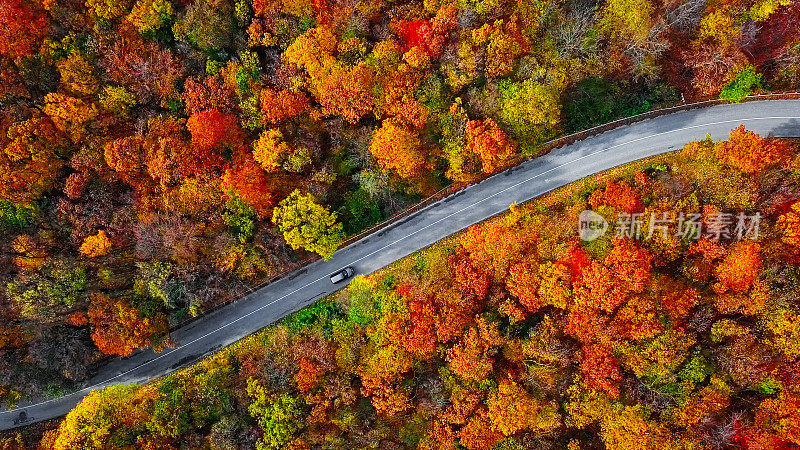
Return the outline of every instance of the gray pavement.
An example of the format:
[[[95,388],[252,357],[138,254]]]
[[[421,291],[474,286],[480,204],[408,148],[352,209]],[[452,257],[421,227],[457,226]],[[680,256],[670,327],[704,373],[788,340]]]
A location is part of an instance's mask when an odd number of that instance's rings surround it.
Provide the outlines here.
[[[533,159],[462,190],[337,251],[330,261],[317,261],[174,331],[171,337],[179,346],[156,354],[150,349],[136,352],[129,357],[110,359],[87,383],[84,389],[75,393],[46,401],[20,404],[17,408],[0,412],[0,431],[64,415],[92,390],[119,383],[142,383],[177,370],[278,320],[344,287],[346,283],[332,285],[327,276],[341,267],[353,266],[359,274],[368,274],[465,228],[507,210],[510,204],[524,202],[589,175],[639,159],[679,149],[688,142],[701,139],[708,134],[715,140],[726,139],[731,130],[742,124],[748,129],[765,136],[800,137],[800,100],[764,100],[731,105],[723,105],[675,113],[621,127],[554,150],[544,156]]]

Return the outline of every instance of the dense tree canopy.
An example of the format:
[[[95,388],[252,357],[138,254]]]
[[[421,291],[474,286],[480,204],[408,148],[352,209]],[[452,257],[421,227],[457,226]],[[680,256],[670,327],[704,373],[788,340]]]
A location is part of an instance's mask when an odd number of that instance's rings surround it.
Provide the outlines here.
[[[799,443],[800,404],[797,363],[800,345],[795,275],[799,252],[794,237],[798,197],[795,180],[785,181],[780,159],[749,172],[715,149],[740,145],[739,155],[780,147],[787,161],[797,157],[796,143],[766,138],[740,140],[746,130],[734,129],[729,140],[691,142],[683,151],[630,164],[578,182],[469,229],[366,277],[358,276],[343,290],[310,306],[190,368],[138,389],[119,387],[91,395],[42,441],[45,448],[100,447],[113,443],[164,446],[277,448],[354,447],[387,441],[397,448],[448,449],[567,448],[791,448]],[[762,227],[778,233],[685,237],[672,246],[644,225],[640,236],[616,236],[614,229],[592,242],[578,240],[578,213],[587,207],[608,218],[650,210],[673,214],[697,211],[706,225],[714,214],[733,211],[727,200],[749,193],[762,193],[750,212],[762,214]],[[136,317],[127,302],[94,297],[88,318],[101,345],[122,352],[120,336],[137,343],[158,329],[157,317]],[[160,299],[171,298],[167,287],[172,268],[140,265],[136,292]],[[277,207],[274,218],[294,213],[301,221],[326,212],[309,196],[296,191]],[[227,207],[242,234],[255,215],[240,201]],[[22,239],[19,251],[34,251],[35,241]],[[746,183],[713,183],[711,176],[733,181],[744,175]],[[777,201],[767,193],[777,189],[785,193]]]
[[[608,0],[598,3],[526,0],[386,2],[317,0],[1,0],[0,7],[0,329],[0,397],[13,401],[75,389],[104,356],[167,343],[166,331],[320,255],[330,256],[343,241],[435,192],[480,179],[523,157],[539,155],[546,140],[658,107],[718,97],[732,101],[766,90],[796,91],[800,85],[800,3],[781,0],[676,1]],[[641,215],[647,245],[600,240],[589,245],[545,239],[559,227],[522,220],[478,228],[458,239],[453,254],[420,263],[415,273],[435,272],[442,282],[395,279],[401,299],[364,301],[350,311],[361,328],[378,328],[365,339],[360,328],[327,326],[318,338],[360,341],[353,351],[323,346],[323,353],[293,358],[289,378],[302,380],[305,429],[332,421],[349,430],[388,429],[358,422],[374,409],[382,422],[416,415],[388,445],[531,447],[532,426],[506,437],[486,402],[499,381],[507,378],[530,392],[535,384],[560,390],[552,380],[566,370],[609,397],[618,387],[622,403],[629,401],[630,373],[647,374],[646,387],[698,405],[703,397],[720,406],[721,387],[700,386],[681,398],[675,385],[650,376],[674,369],[678,356],[660,357],[664,341],[690,352],[709,341],[687,335],[714,329],[715,355],[747,355],[752,364],[724,364],[737,383],[766,383],[757,370],[780,365],[764,348],[774,345],[781,359],[793,356],[795,305],[773,305],[772,281],[775,255],[794,262],[800,228],[794,181],[794,144],[758,136],[738,127],[725,142],[698,141],[680,152],[692,164],[650,168],[639,175],[605,180],[569,207],[594,209],[614,224],[618,212]],[[718,213],[756,214],[769,223],[760,232],[778,241],[737,246],[649,227],[649,217],[690,218],[719,227]],[[215,437],[210,447],[228,447],[252,425],[213,409],[229,400],[216,399],[196,419]],[[654,421],[666,411],[649,405],[650,414],[628,408],[623,415],[661,438]],[[373,349],[379,356],[365,359],[363,381],[336,378],[335,359],[357,366]],[[409,379],[403,370],[419,370],[436,360],[452,367],[436,381]],[[162,438],[187,431],[162,417],[148,427],[166,434],[134,445],[160,447]],[[497,342],[497,335],[566,342],[558,348]],[[661,276],[665,264],[685,277],[663,282],[675,290],[657,290],[642,279]],[[740,441],[769,442],[775,435],[747,422]],[[624,439],[619,422],[594,418],[611,443]],[[685,413],[681,423],[712,428],[697,410]],[[417,408],[419,403],[451,407],[447,418]],[[645,187],[671,176],[678,180],[659,189],[657,198]],[[693,316],[710,308],[730,316],[719,320]],[[533,393],[543,410],[560,397]],[[287,445],[303,448],[318,441],[295,436]],[[562,335],[535,321],[556,311],[551,321]],[[790,378],[779,370],[771,375],[777,381]],[[745,333],[756,321],[763,331]],[[326,445],[346,448],[332,437]]]

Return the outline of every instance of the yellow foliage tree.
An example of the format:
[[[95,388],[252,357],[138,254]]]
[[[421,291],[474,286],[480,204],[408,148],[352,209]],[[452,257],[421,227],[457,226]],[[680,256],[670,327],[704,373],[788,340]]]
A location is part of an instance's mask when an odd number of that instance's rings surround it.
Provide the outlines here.
[[[492,422],[495,429],[505,436],[510,436],[520,431],[527,430],[539,432],[547,432],[558,428],[560,424],[560,415],[556,406],[551,404],[543,404],[518,384],[510,380],[505,379],[500,382],[496,393],[490,396],[487,402],[488,410],[488,415]]]
[[[86,0],[85,5],[94,16],[102,19],[113,20],[125,14],[131,6],[132,0]]]
[[[90,63],[80,52],[72,52],[68,58],[58,62],[57,66],[60,76],[60,82],[65,89],[77,95],[91,95],[96,93],[99,89],[99,82],[95,75],[94,67]]]
[[[670,441],[670,432],[659,424],[644,417],[644,412],[640,406],[624,406],[617,403],[609,414],[604,415],[601,421],[601,437],[608,450],[627,450],[644,449],[667,448]]]
[[[97,117],[98,113],[97,108],[95,104],[79,98],[57,93],[50,93],[45,96],[45,104],[43,111],[50,117],[57,128],[63,132],[67,133],[73,142],[77,142],[81,140],[85,133],[85,125],[90,121]]]
[[[95,235],[89,236],[85,239],[80,248],[80,252],[89,257],[97,257],[106,255],[110,250],[112,245],[105,231],[101,230]]]
[[[171,3],[166,0],[138,0],[130,13],[126,18],[141,34],[153,33],[165,25],[174,13]]]
[[[622,40],[641,40],[645,38],[650,30],[653,18],[656,16],[654,8],[649,0],[611,0],[606,2],[601,14],[601,27],[605,32]]]
[[[295,190],[276,207],[273,211],[272,221],[283,235],[287,243],[294,249],[302,248],[319,254],[329,260],[345,237],[342,224],[337,222],[337,215],[328,211],[325,207],[317,203],[311,194],[303,195],[299,190]]]
[[[267,172],[271,172],[280,167],[282,161],[291,151],[288,145],[283,140],[283,136],[280,130],[276,129],[271,129],[262,133],[259,138],[254,144],[253,157]]]
[[[118,385],[92,392],[87,396],[70,412],[59,426],[52,444],[52,450],[93,449],[107,448],[112,437],[116,434],[123,433],[135,424],[144,422],[146,418],[145,411],[139,408],[135,400],[137,387],[131,385]]]

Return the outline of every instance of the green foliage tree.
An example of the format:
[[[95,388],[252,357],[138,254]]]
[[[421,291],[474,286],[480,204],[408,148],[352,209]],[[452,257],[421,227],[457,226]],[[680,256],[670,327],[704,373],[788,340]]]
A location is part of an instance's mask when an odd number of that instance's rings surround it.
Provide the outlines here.
[[[505,79],[500,85],[500,94],[501,118],[511,129],[519,141],[522,148],[529,152],[534,149],[536,145],[550,139],[557,133],[560,120],[559,92],[552,86],[531,79],[517,83]]]
[[[255,234],[257,227],[257,218],[255,210],[248,204],[234,194],[230,193],[230,199],[226,205],[227,211],[223,214],[223,219],[230,229],[231,234],[241,243],[249,242]]]
[[[8,283],[6,289],[8,295],[20,310],[21,314],[25,317],[42,321],[50,321],[55,320],[60,312],[67,311],[87,299],[86,290],[88,279],[85,269],[81,267],[76,267],[65,261],[54,261],[46,266],[36,273]]]
[[[763,82],[763,78],[761,74],[757,73],[753,65],[749,65],[736,74],[732,80],[721,89],[719,96],[721,99],[736,103],[741,102],[744,98],[753,93],[754,90],[760,88]]]
[[[200,0],[191,3],[179,20],[173,25],[173,33],[177,38],[187,42],[205,52],[211,54],[224,49],[230,45],[232,32],[235,24],[235,19],[233,15],[233,6],[228,0]]]
[[[303,418],[304,414],[300,400],[288,394],[271,395],[257,380],[250,378],[247,385],[247,394],[251,397],[252,401],[248,408],[249,412],[258,422],[264,432],[264,436],[257,444],[257,450],[276,450],[284,448],[294,438],[295,434],[305,426]]]
[[[36,217],[37,211],[36,206],[25,204],[16,204],[6,200],[0,199],[0,229],[8,232],[20,230],[29,226],[33,223]]]

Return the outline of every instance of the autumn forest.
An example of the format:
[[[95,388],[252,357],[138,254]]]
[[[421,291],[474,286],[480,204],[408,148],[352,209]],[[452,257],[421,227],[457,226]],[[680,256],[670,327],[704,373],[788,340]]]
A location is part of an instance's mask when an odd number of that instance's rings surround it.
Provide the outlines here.
[[[800,86],[800,5],[788,0],[434,0],[398,2],[355,0],[0,0],[0,400],[11,408],[21,400],[59,397],[79,387],[102,361],[141,349],[170,347],[169,331],[316,257],[329,258],[343,242],[444,187],[469,184],[521,157],[536,157],[549,139],[664,106],[716,98],[738,103],[751,93],[796,91]],[[142,387],[120,386],[93,393],[60,423],[0,436],[0,448],[178,448],[414,448],[441,449],[596,448],[794,448],[800,445],[800,305],[794,292],[800,255],[800,162],[796,145],[736,128],[727,141],[698,140],[678,152],[583,180],[399,261],[197,365]],[[756,239],[604,238],[582,243],[577,237],[578,213],[589,208],[614,223],[618,213],[699,214],[705,221],[719,212],[761,214],[761,236]]]

